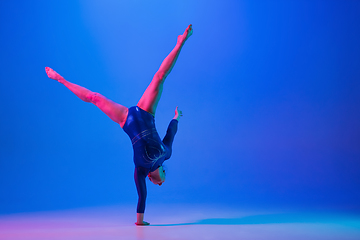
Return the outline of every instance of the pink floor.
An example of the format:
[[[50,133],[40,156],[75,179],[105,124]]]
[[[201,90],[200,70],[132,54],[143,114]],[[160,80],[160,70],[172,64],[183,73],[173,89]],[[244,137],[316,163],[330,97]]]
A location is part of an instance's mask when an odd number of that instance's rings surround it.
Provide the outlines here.
[[[72,240],[85,239],[89,240],[96,239],[102,240],[119,239],[169,240],[174,239],[195,240],[204,239],[239,239],[243,240],[250,239],[275,239],[280,240],[285,239],[328,240],[332,239],[337,240],[360,239],[360,217],[355,215],[327,213],[297,213],[289,211],[262,211],[234,209],[216,206],[201,206],[168,205],[164,206],[148,206],[146,218],[153,225],[145,227],[138,227],[134,225],[133,206],[122,206],[104,207],[46,212],[28,213],[5,215],[0,216],[0,240],[28,239],[41,240],[61,239]]]

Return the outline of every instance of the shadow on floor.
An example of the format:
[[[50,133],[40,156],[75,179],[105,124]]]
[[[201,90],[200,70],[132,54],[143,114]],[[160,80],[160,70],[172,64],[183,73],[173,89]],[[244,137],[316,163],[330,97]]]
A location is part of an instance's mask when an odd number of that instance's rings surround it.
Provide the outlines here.
[[[201,224],[208,225],[237,225],[260,224],[272,224],[295,223],[322,223],[327,224],[332,223],[336,224],[337,223],[344,225],[344,223],[349,223],[345,225],[356,225],[358,228],[360,225],[360,218],[351,217],[347,216],[335,215],[324,214],[320,215],[310,214],[267,214],[265,215],[260,215],[248,216],[237,218],[213,218],[200,220],[196,222],[190,223],[159,224],[151,225],[152,226],[170,226],[193,225],[197,225]]]

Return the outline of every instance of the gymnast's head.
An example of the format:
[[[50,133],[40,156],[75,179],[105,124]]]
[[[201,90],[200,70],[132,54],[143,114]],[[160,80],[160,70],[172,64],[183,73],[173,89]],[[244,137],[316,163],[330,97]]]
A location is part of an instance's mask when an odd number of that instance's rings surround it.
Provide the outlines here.
[[[154,171],[153,172],[149,172],[148,176],[150,181],[157,185],[161,186],[162,184],[165,180],[165,169],[164,171],[163,166],[161,166]]]

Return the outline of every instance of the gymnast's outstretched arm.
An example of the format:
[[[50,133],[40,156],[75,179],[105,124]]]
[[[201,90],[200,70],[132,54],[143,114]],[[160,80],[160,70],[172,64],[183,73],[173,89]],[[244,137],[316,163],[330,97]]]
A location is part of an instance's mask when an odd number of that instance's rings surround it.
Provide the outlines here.
[[[119,124],[122,128],[124,126],[127,116],[128,112],[128,108],[110,100],[98,93],[93,92],[83,87],[70,82],[66,80],[60,75],[52,69],[48,67],[45,68],[47,74],[49,78],[56,80],[61,83],[71,91],[78,97],[82,100],[86,102],[90,102],[95,105],[115,122]]]

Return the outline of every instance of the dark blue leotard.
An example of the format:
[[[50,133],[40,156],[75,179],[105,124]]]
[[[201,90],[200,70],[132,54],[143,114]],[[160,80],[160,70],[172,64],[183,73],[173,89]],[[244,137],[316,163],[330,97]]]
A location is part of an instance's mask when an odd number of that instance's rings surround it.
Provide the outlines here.
[[[147,192],[145,179],[150,171],[154,171],[163,164],[164,161],[170,158],[172,150],[172,145],[177,129],[178,121],[173,119],[168,126],[167,132],[162,142],[156,130],[154,116],[147,112],[136,106],[129,108],[127,119],[123,128],[130,138],[132,142],[134,153],[135,172],[134,176],[139,198],[137,208],[137,213],[144,213]]]

